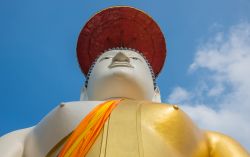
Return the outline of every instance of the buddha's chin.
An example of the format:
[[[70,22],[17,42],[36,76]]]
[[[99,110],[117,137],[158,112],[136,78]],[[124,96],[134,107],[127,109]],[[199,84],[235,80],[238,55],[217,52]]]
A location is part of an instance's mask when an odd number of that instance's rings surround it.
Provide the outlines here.
[[[114,69],[108,74],[105,76],[108,77],[110,79],[127,79],[127,78],[131,79],[133,77],[133,73],[132,73],[131,69],[127,68],[124,68],[120,69]]]
[[[140,100],[147,100],[149,96],[150,91],[145,91],[145,88],[144,88],[134,80],[128,79],[125,77],[113,77],[113,79],[109,79],[97,87],[97,85],[94,89],[90,95],[89,99],[92,100],[105,100],[115,98],[124,98]]]
[[[115,70],[115,69],[101,76],[94,78],[90,80],[88,88],[89,88],[88,92],[88,96],[89,100],[103,100],[115,98],[124,98],[140,100],[151,100],[153,96],[153,92],[154,92],[153,86],[149,86],[154,83],[150,82],[145,82],[145,81],[144,77],[139,77],[138,73],[134,73],[136,71],[124,69]]]

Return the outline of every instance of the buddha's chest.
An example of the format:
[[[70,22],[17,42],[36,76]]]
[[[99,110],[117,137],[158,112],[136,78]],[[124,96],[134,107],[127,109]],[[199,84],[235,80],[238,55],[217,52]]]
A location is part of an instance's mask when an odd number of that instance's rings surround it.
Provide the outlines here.
[[[176,157],[196,157],[200,156],[207,157],[207,153],[206,142],[201,131],[195,127],[191,120],[180,110],[168,105],[151,104],[134,102],[135,101],[126,101],[117,106],[106,122],[101,132],[92,146],[87,155],[87,157],[156,157],[163,157],[167,156]]]

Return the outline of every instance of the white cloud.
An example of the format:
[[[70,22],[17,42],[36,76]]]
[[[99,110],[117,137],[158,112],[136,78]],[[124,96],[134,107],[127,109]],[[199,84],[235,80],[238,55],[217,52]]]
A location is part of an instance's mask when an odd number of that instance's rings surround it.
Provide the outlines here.
[[[190,66],[189,71],[191,74],[195,72],[199,74],[201,72],[207,74],[207,75],[199,79],[193,89],[188,90],[183,87],[176,87],[168,97],[168,102],[173,103],[178,103],[183,105],[183,109],[196,121],[201,128],[219,131],[234,137],[250,151],[250,23],[244,22],[231,27],[227,33],[221,32],[217,33],[214,37],[210,39],[205,43],[201,45],[197,51],[193,62]]]
[[[189,100],[191,96],[190,93],[189,93],[184,89],[180,87],[176,87],[170,95],[169,94],[168,101],[172,102],[187,101]]]

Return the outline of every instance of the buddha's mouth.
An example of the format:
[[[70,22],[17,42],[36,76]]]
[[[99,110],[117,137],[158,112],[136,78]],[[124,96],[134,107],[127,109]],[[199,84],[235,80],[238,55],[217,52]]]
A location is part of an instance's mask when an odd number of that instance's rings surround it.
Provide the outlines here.
[[[112,68],[119,67],[123,67],[134,68],[130,63],[126,62],[113,62],[107,67]]]

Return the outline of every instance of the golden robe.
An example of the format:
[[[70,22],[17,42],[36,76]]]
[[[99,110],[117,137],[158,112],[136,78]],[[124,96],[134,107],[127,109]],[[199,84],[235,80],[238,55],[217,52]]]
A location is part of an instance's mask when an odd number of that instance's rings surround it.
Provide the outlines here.
[[[249,157],[249,154],[236,142],[227,136],[217,133],[204,131],[198,128],[192,121],[178,106],[174,105],[165,104],[143,101],[123,100],[112,112],[109,118],[106,122],[102,130],[86,156],[87,157],[167,157],[165,156],[172,157]],[[56,156],[67,138],[65,137],[48,153],[47,157]]]

